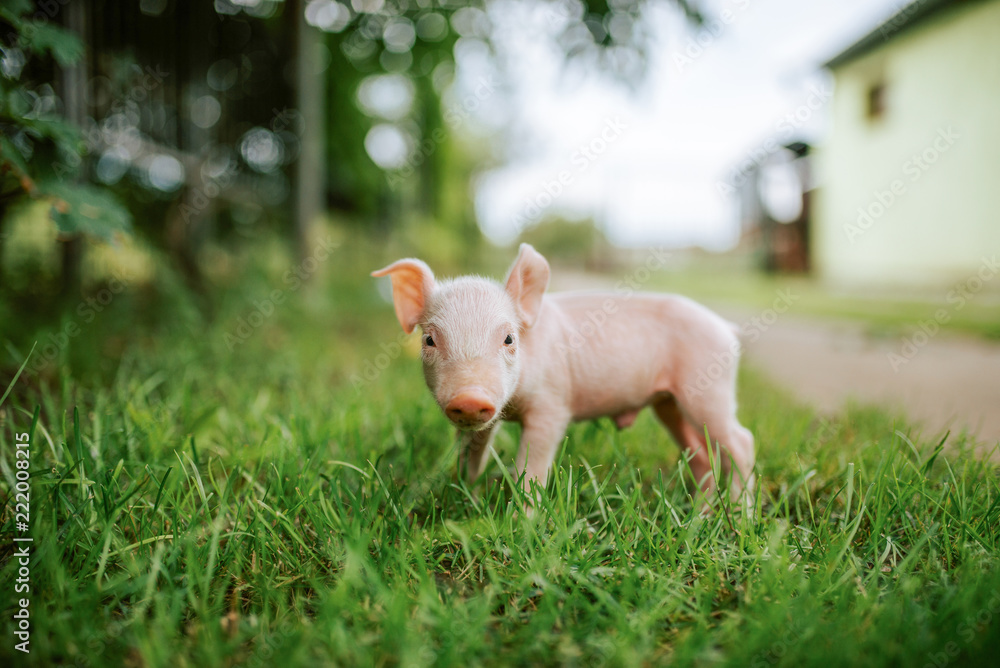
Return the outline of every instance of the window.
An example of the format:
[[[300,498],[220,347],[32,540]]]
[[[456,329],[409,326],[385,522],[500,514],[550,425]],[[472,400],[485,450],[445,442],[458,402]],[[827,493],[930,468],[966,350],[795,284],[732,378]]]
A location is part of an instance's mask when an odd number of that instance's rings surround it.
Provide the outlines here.
[[[886,110],[887,95],[886,84],[882,80],[869,86],[867,94],[866,109],[866,115],[869,121],[874,121],[883,117]]]

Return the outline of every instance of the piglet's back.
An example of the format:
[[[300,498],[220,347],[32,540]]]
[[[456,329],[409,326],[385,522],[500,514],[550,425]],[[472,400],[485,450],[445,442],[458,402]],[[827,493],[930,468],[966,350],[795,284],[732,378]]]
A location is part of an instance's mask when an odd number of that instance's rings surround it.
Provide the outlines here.
[[[687,298],[669,294],[596,292],[587,291],[550,294],[547,299],[552,307],[551,317],[560,323],[560,337],[554,348],[566,363],[570,381],[574,416],[580,419],[630,410],[648,404],[655,394],[677,391],[677,380],[686,377],[712,361],[711,354],[733,349],[737,342],[732,325],[709,309]]]

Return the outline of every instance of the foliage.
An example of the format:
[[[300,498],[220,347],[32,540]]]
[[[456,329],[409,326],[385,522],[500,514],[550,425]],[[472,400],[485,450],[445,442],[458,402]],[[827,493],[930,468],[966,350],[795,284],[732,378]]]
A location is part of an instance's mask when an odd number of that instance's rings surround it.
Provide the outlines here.
[[[37,83],[50,59],[63,68],[70,68],[82,58],[83,44],[76,35],[54,24],[28,0],[17,0],[0,7],[0,35],[2,55],[0,83],[0,214],[8,207],[32,199],[50,202],[52,218],[65,238],[86,234],[107,238],[116,232],[129,230],[131,219],[129,213],[108,191],[77,180],[83,147],[79,131],[58,112],[58,103],[51,85]]]
[[[325,38],[333,59],[327,75],[331,121],[328,134],[329,186],[332,201],[370,216],[380,212],[384,217],[387,200],[399,198],[403,216],[414,208],[436,218],[436,225],[461,227],[472,220],[449,220],[438,206],[453,172],[447,162],[456,160],[450,149],[452,128],[443,121],[460,110],[442,109],[441,94],[454,68],[454,46],[459,39],[484,42],[493,51],[490,2],[481,0],[433,5],[403,0],[394,4],[391,11],[357,12],[346,25],[338,25]],[[641,28],[641,14],[651,2],[647,0],[624,0],[617,2],[550,0],[542,4],[548,21],[560,28],[556,39],[568,62],[603,71],[615,80],[636,83],[646,72],[647,35]],[[361,83],[370,77],[387,74],[403,75],[414,83],[415,99],[411,113],[404,119],[366,118],[354,102],[354,95]],[[373,124],[393,120],[406,132],[413,150],[402,168],[378,169],[366,155],[360,139]],[[386,38],[393,25],[405,25],[417,32],[411,48],[402,54]],[[702,14],[691,0],[670,0],[695,24],[702,22]],[[441,32],[424,29],[434,19],[443,26]],[[409,189],[398,187],[402,183],[415,184]]]
[[[574,221],[551,218],[547,218],[525,230],[519,237],[519,241],[532,244],[540,253],[551,260],[563,263],[582,261],[591,269],[610,254],[613,249],[602,231],[593,220]]]
[[[236,289],[213,324],[183,305],[159,304],[156,319],[135,324],[133,296],[120,295],[51,356],[44,349],[63,332],[24,332],[7,350],[37,338],[45,364],[30,363],[0,412],[3,534],[14,533],[13,433],[31,431],[31,659],[41,663],[89,665],[575,665],[941,665],[988,665],[1000,650],[1000,492],[996,464],[953,435],[942,447],[908,432],[903,422],[879,411],[854,407],[835,419],[821,418],[748,371],[741,379],[741,419],[758,436],[760,492],[751,513],[724,511],[702,517],[685,492],[677,450],[647,411],[630,431],[617,432],[608,420],[573,426],[536,520],[520,517],[506,470],[514,456],[517,429],[505,428],[479,496],[455,479],[451,430],[422,385],[418,362],[398,335],[394,315],[363,270],[379,264],[347,244],[330,261],[340,271],[312,291],[284,282],[282,264]],[[9,549],[0,558],[0,577],[13,583],[18,566]],[[2,633],[12,639],[13,620],[6,614]],[[0,653],[7,660],[15,654],[9,639]],[[287,299],[267,305],[276,289]],[[225,335],[240,335],[231,350]]]
[[[83,42],[55,22],[62,4],[15,0],[2,9],[3,77],[0,81],[0,216],[31,199],[50,201],[62,240],[85,234],[107,238],[140,220],[144,240],[169,252],[192,286],[203,287],[201,259],[208,241],[232,247],[261,232],[269,222],[286,223],[295,207],[285,206],[298,190],[286,177],[308,180],[316,174],[311,163],[302,173],[287,168],[306,142],[296,105],[313,109],[307,94],[294,101],[295,91],[323,90],[323,182],[315,184],[328,207],[346,212],[353,224],[374,227],[378,233],[396,232],[409,239],[437,240],[447,260],[482,242],[469,199],[470,177],[493,157],[487,143],[455,141],[471,110],[443,97],[455,73],[455,45],[462,40],[489,55],[493,49],[495,6],[486,0],[434,3],[401,0],[385,3],[288,2],[195,4],[185,10],[133,4],[117,13],[94,11],[101,3],[84,3],[94,28],[85,61]],[[642,71],[645,34],[639,17],[651,1],[584,2],[558,0],[541,10],[556,30],[567,61],[609,73],[615,80],[633,79]],[[359,89],[379,77],[395,78],[412,87],[412,103],[402,115],[384,115],[358,105]],[[376,165],[366,149],[365,137],[378,124],[399,132],[410,148],[403,166]],[[58,71],[96,73],[82,100],[62,100],[55,82]],[[187,28],[218,47],[209,51],[190,44],[178,44],[175,52],[163,54],[162,34]],[[288,67],[301,45],[316,47],[314,67]],[[261,155],[276,150],[281,158],[261,165],[247,159],[258,139]],[[295,11],[324,32],[317,45],[312,32],[302,36]],[[66,119],[84,115],[87,143]],[[669,0],[696,20],[700,15],[687,0]],[[63,254],[64,269],[79,263],[76,251]],[[112,190],[90,186],[87,170]],[[81,157],[86,150],[100,153],[100,160],[84,161]],[[196,127],[195,102],[203,106]],[[153,166],[158,164],[160,179],[153,179]],[[61,271],[66,289],[70,271]]]

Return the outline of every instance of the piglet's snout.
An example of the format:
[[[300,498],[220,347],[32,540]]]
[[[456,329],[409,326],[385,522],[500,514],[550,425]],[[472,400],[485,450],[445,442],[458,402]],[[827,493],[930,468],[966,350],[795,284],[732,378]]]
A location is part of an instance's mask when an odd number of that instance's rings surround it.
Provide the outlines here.
[[[457,424],[465,426],[472,426],[489,422],[496,415],[496,409],[494,404],[481,389],[470,389],[460,393],[450,400],[445,409],[447,417]]]

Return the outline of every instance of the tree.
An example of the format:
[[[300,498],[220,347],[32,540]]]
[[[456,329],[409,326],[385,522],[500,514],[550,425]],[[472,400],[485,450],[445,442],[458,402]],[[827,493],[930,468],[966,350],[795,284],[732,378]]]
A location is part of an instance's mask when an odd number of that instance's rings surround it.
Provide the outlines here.
[[[330,203],[362,220],[374,220],[381,232],[408,215],[434,220],[436,226],[458,225],[459,234],[468,223],[446,219],[445,192],[451,188],[446,179],[460,174],[447,163],[462,159],[455,154],[441,101],[440,70],[453,64],[455,43],[462,34],[489,42],[494,34],[489,17],[496,0],[474,0],[470,2],[381,1],[353,3],[354,12],[331,0],[315,0],[307,6],[306,15],[311,24],[325,31],[331,60],[327,73],[327,183]],[[608,1],[548,0],[546,9],[562,28],[558,41],[568,63],[583,62],[596,65],[618,80],[635,83],[645,71],[648,34],[640,28],[642,13],[657,0],[612,0]],[[402,118],[358,108],[353,96],[365,83],[381,77],[396,77],[408,81],[413,98],[409,112]],[[402,164],[376,165],[366,152],[363,139],[375,126],[390,124],[403,133],[411,148]],[[658,0],[679,7],[695,25],[703,20],[697,5],[690,0]]]
[[[129,231],[131,224],[130,214],[115,197],[105,189],[80,181],[83,145],[79,129],[59,112],[55,91],[50,84],[37,82],[52,78],[55,66],[67,73],[82,58],[83,48],[78,36],[53,23],[51,16],[28,0],[7,0],[0,10],[0,50],[2,54],[0,84],[0,242],[3,237],[2,226],[10,209],[31,201],[43,201],[49,204],[49,215],[57,226],[64,251],[63,285],[65,289],[75,282],[71,248],[84,235],[107,239],[115,233]]]

